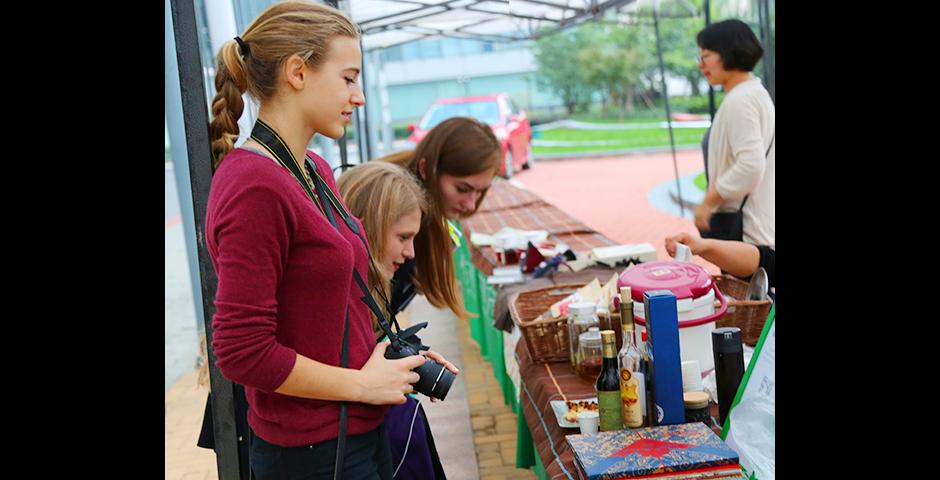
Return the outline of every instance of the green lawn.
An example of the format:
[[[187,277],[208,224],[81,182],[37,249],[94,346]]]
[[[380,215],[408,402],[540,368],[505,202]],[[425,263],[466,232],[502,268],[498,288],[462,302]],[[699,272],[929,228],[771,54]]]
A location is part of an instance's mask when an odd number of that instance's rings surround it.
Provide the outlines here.
[[[609,141],[613,143],[602,145],[554,146],[533,146],[533,153],[538,154],[567,153],[589,151],[602,151],[665,146],[669,146],[669,134],[666,128],[645,128],[643,129],[617,130],[594,130],[554,129],[542,132],[538,140],[555,141]],[[696,145],[700,144],[705,128],[683,128],[673,130],[676,145]]]
[[[703,192],[707,191],[707,183],[704,172],[703,172],[697,176],[693,179],[693,183]]]
[[[622,120],[616,117],[606,118],[583,116],[576,116],[571,119],[573,120],[588,123],[606,124],[629,123],[627,124],[636,123],[652,123],[665,122],[665,116],[657,117],[626,117]]]

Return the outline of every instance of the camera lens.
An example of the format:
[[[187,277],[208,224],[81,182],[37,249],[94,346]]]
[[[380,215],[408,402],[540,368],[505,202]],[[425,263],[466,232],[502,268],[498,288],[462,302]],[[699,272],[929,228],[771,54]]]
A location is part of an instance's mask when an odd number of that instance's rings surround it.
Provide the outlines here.
[[[418,382],[414,384],[414,390],[427,396],[436,398],[440,400],[444,400],[456,376],[455,374],[448,370],[441,364],[429,358],[427,358],[424,364],[414,370],[418,373],[420,378]]]

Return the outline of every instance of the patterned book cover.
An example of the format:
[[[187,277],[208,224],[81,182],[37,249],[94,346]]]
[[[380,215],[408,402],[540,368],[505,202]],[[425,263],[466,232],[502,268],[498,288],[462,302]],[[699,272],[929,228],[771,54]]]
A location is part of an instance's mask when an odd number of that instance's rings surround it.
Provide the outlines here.
[[[737,465],[739,460],[737,453],[729,447],[710,429],[703,424],[693,423],[609,432],[600,432],[592,436],[570,435],[566,437],[579,464],[589,480],[609,480],[625,477],[643,477]]]

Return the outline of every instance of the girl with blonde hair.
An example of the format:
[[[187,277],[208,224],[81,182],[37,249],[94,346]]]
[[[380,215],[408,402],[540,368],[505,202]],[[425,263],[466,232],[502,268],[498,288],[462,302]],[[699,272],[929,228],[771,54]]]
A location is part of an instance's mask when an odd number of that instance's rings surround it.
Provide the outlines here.
[[[221,374],[244,387],[247,400],[251,469],[256,478],[329,478],[360,479],[391,478],[392,470],[387,438],[381,426],[389,404],[401,404],[420,377],[412,370],[426,361],[421,354],[391,361],[384,356],[388,343],[375,344],[369,311],[355,280],[369,275],[369,253],[358,220],[348,216],[328,163],[306,148],[316,133],[335,139],[343,135],[354,109],[366,102],[357,77],[362,69],[358,29],[344,14],[334,8],[303,1],[287,1],[269,6],[240,36],[225,44],[219,53],[209,137],[215,169],[207,205],[205,242],[218,278],[211,342]],[[239,148],[233,148],[243,107],[241,96],[246,91],[261,104],[251,138]],[[345,225],[335,223],[336,217],[350,218]]]
[[[370,277],[370,285],[376,298],[381,298],[387,306],[392,275],[404,264],[415,259],[415,238],[428,211],[428,204],[424,189],[418,179],[401,167],[390,163],[373,161],[353,168],[342,174],[338,182],[339,189],[351,212],[361,219],[374,253],[375,275]],[[419,401],[412,394],[403,405],[394,405],[385,416],[385,428],[389,436],[395,478],[422,479],[446,479],[436,448],[426,415]],[[375,322],[373,326],[378,339],[386,335]],[[389,320],[399,311],[389,306]],[[456,374],[458,370],[450,364],[444,363]]]

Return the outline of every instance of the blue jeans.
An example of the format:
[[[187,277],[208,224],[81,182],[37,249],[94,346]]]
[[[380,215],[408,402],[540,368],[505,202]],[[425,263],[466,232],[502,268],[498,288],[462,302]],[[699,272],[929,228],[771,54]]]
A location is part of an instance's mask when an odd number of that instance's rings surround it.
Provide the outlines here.
[[[335,465],[337,440],[333,439],[316,444],[293,447],[284,447],[272,444],[257,436],[252,431],[250,462],[256,480],[333,479]],[[383,424],[376,429],[363,434],[347,436],[344,455],[344,463],[341,477],[345,480],[390,480],[392,476],[392,464],[388,438]]]

